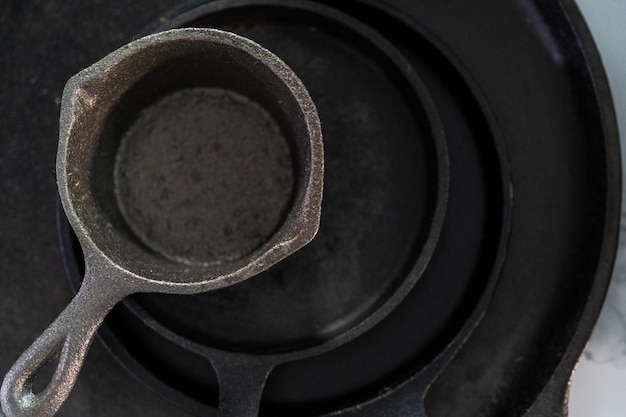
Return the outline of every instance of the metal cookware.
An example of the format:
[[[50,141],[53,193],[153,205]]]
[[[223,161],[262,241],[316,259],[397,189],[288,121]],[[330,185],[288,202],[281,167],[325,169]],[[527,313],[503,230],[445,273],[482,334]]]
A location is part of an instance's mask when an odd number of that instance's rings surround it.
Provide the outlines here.
[[[73,387],[94,334],[111,308],[129,294],[140,292],[160,292],[174,294],[191,294],[219,289],[242,281],[270,267],[311,241],[318,230],[323,186],[323,149],[320,125],[315,107],[302,83],[280,59],[254,42],[230,33],[211,29],[179,29],[148,36],[126,45],[70,79],[63,94],[57,170],[58,186],[64,209],[85,253],[86,271],[81,289],[66,309],[17,361],[5,378],[1,391],[2,407],[7,416],[50,416],[56,413]],[[277,230],[260,246],[250,252],[224,261],[198,262],[174,260],[150,249],[132,232],[115,202],[114,168],[120,140],[118,128],[126,123],[131,108],[138,108],[177,89],[198,86],[217,87],[234,91],[253,99],[271,112],[290,143],[296,184],[291,206]],[[54,376],[43,391],[35,394],[32,389],[33,380],[46,363],[56,359],[58,363]]]

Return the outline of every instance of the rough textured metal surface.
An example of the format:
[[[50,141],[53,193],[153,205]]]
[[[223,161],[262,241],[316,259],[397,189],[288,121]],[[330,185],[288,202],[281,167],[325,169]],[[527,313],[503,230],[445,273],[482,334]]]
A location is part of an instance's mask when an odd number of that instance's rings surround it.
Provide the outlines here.
[[[116,195],[121,213],[137,237],[156,252],[176,261],[208,263],[240,258],[261,246],[280,226],[291,205],[294,188],[294,168],[288,141],[282,134],[279,126],[269,112],[253,101],[233,91],[215,88],[198,87],[180,90],[161,99],[143,111],[124,136],[117,155],[114,172]]]
[[[306,244],[314,237],[319,226],[323,181],[323,148],[319,121],[315,107],[303,85],[291,70],[273,54],[247,39],[225,32],[207,29],[185,29],[165,32],[138,40],[114,52],[70,79],[63,94],[57,172],[59,192],[65,211],[85,253],[86,273],[82,289],[59,317],[18,360],[4,380],[1,393],[2,407],[7,416],[51,416],[59,409],[73,386],[95,332],[110,309],[125,296],[135,292],[194,293],[213,290],[242,281],[266,269]],[[138,242],[121,219],[119,211],[108,198],[114,191],[112,166],[120,140],[119,133],[127,125],[130,110],[138,111],[159,95],[187,86],[191,85],[216,86],[232,89],[247,95],[264,105],[275,115],[289,139],[295,153],[297,184],[293,205],[281,226],[264,244],[249,254],[223,263],[181,263],[162,258]],[[52,380],[41,393],[32,393],[32,381],[44,364],[58,355],[58,365]]]
[[[591,293],[587,292],[594,274],[582,272],[586,264],[593,263],[597,236],[588,234],[584,246],[568,235],[566,248],[556,237],[559,227],[551,212],[568,213],[583,206],[588,209],[586,218],[575,217],[565,222],[576,230],[591,230],[590,219],[603,217],[605,182],[582,161],[570,155],[584,136],[586,156],[601,155],[599,143],[606,138],[609,155],[615,148],[616,133],[604,133],[593,120],[599,102],[610,113],[606,82],[599,73],[592,80],[602,94],[595,95],[589,88],[589,80],[569,77],[587,73],[572,59],[582,43],[585,54],[594,57],[593,47],[588,47],[584,28],[575,19],[571,20],[581,37],[568,36],[568,25],[556,24],[545,12],[561,1],[523,2],[536,5],[540,13],[528,17],[519,8],[520,2],[489,1],[480,4],[431,0],[388,0],[395,8],[443,42],[470,74],[491,103],[496,104],[496,115],[513,150],[514,161],[527,160],[532,169],[514,166],[515,193],[521,204],[514,221],[516,250],[510,254],[512,263],[522,252],[533,268],[513,268],[501,277],[502,284],[485,320],[454,365],[457,371],[440,376],[451,384],[430,393],[431,417],[456,415],[519,416],[533,402],[565,351],[569,352],[553,379],[560,385],[566,379],[593,321],[589,310],[581,308],[600,299],[606,276],[599,271]],[[71,292],[67,284],[57,234],[56,192],[53,167],[61,90],[68,77],[130,39],[144,26],[181,2],[175,0],[102,2],[35,0],[27,2],[5,2],[0,8],[1,67],[0,119],[7,134],[0,143],[1,222],[0,261],[1,369],[5,373],[19,354],[68,302]],[[93,345],[78,383],[59,416],[190,416],[194,412],[181,410],[154,393],[117,364],[101,342]],[[415,33],[398,30],[402,25],[370,10],[368,23],[423,62],[429,57]],[[571,177],[572,187],[584,191],[568,208],[558,203],[564,195],[550,183],[555,174]],[[387,407],[376,407],[382,416],[410,415],[411,390],[405,390]],[[548,255],[552,260],[556,248],[567,256],[570,274],[557,267],[544,274]],[[361,1],[332,3],[356,15],[368,10]],[[560,121],[552,118],[553,106],[571,111],[567,122],[572,130],[564,130]],[[453,173],[453,197],[473,177]],[[553,51],[562,54],[558,69],[545,69]],[[553,160],[555,146],[575,170]],[[547,408],[529,410],[529,416],[545,416]],[[319,381],[336,387],[335,374]],[[296,378],[287,378],[281,386],[298,386]],[[455,168],[465,158],[452,153]],[[523,237],[533,246],[519,250]],[[528,304],[551,307],[528,310]],[[592,73],[602,67],[591,60]],[[589,184],[579,174],[589,172]],[[526,197],[537,194],[536,205]],[[378,357],[393,356],[386,349]],[[524,213],[529,206],[542,209]],[[367,367],[374,362],[360,357]],[[212,371],[208,365],[197,373]],[[270,374],[270,386],[278,372]],[[572,331],[581,329],[572,340]],[[425,69],[417,65],[421,77]],[[345,86],[353,87],[350,77]],[[305,412],[286,415],[311,415]],[[536,152],[539,143],[543,152]]]

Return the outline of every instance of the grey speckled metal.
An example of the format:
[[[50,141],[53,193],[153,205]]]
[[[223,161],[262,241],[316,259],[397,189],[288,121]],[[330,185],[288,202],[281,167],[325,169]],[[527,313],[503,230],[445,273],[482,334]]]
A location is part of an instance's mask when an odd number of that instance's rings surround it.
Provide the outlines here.
[[[58,188],[65,211],[85,253],[86,271],[82,287],[71,303],[18,360],[5,377],[1,392],[2,408],[7,417],[44,417],[54,415],[64,402],[75,382],[90,344],[101,322],[114,305],[126,296],[136,292],[160,292],[176,294],[190,294],[214,290],[238,283],[272,266],[312,240],[319,227],[323,182],[323,148],[320,124],[315,107],[306,89],[290,68],[274,55],[251,41],[230,33],[207,29],[179,29],[148,36],[126,45],[70,79],[63,94],[57,167]],[[233,261],[209,264],[176,262],[159,255],[148,249],[135,238],[115,205],[113,178],[113,168],[120,135],[128,125],[131,115],[163,95],[178,89],[199,86],[217,87],[235,90],[253,99],[269,110],[278,122],[291,145],[296,173],[296,187],[293,203],[282,224],[266,243],[251,253]],[[42,393],[32,393],[32,382],[44,364],[59,357],[55,374]]]

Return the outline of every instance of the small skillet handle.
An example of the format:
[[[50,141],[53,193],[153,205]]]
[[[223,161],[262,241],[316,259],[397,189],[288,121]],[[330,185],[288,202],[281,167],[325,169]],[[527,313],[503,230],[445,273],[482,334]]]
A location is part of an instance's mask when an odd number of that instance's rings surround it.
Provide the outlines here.
[[[72,301],[58,317],[17,360],[5,377],[0,392],[2,410],[7,417],[51,417],[57,412],[67,398],[76,381],[87,352],[97,330],[107,314],[128,292],[114,285],[115,281],[106,277],[95,277],[87,272],[81,288]],[[58,362],[54,375],[44,390],[39,393],[33,393],[32,384],[39,371],[50,361],[58,358]]]

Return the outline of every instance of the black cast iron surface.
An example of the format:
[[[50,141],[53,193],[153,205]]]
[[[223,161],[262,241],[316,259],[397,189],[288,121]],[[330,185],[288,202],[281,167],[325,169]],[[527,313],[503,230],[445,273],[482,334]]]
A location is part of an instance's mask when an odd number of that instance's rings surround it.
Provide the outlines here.
[[[470,322],[485,310],[485,317],[459,353],[439,377],[425,398],[429,416],[523,416],[561,415],[566,382],[599,308],[611,269],[619,208],[619,165],[617,135],[605,79],[594,46],[572,2],[464,2],[392,1],[396,13],[347,2],[334,6],[375,29],[400,49],[424,79],[438,108],[451,151],[451,200],[442,234],[443,243],[456,236],[457,245],[441,245],[422,280],[396,312],[369,333],[335,354],[341,359],[353,359],[357,366],[334,367],[328,356],[278,369],[268,382],[265,414],[307,414],[297,403],[303,404],[302,391],[314,393],[305,405],[329,396],[325,390],[306,390],[311,387],[353,386],[346,395],[321,401],[321,412],[360,404],[363,401],[387,394],[366,407],[359,407],[345,414],[390,416],[420,415],[423,378],[413,378]],[[0,371],[6,370],[16,357],[53,318],[73,294],[66,283],[64,257],[59,248],[54,177],[59,93],[68,77],[131,39],[149,23],[152,28],[167,22],[166,11],[179,6],[175,1],[105,3],[105,4],[46,2],[4,4],[0,10],[1,115],[4,132],[0,142],[1,213],[3,238],[0,242]],[[120,368],[99,343],[96,343],[74,392],[59,415],[124,415],[187,416],[190,413],[166,403]],[[189,409],[189,397],[212,406],[215,396],[210,367],[198,369],[196,380],[210,379],[198,392],[185,391],[179,400],[158,385],[173,379],[162,375],[148,384]],[[113,346],[114,335],[106,339],[126,365],[145,382],[155,378],[148,354]],[[378,344],[386,329],[407,329],[406,313],[423,307],[422,315],[409,317],[408,331],[399,332],[430,349],[417,348],[399,337],[360,361],[354,353]],[[480,268],[464,268],[460,260],[475,246],[470,239],[491,242],[478,251],[489,255]],[[442,324],[437,337],[425,337],[409,325],[415,320]],[[434,274],[443,265],[455,266],[467,275],[466,286],[453,285],[461,275]],[[363,377],[379,366],[387,376],[355,391]],[[485,309],[495,278],[500,277],[491,302]],[[500,275],[497,254],[506,254]],[[175,375],[174,381],[183,381],[190,375]],[[461,224],[483,225],[477,228],[459,227]],[[443,368],[448,357],[438,357]]]

